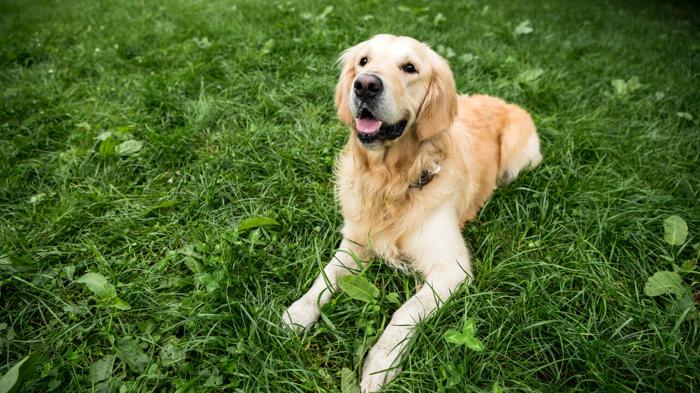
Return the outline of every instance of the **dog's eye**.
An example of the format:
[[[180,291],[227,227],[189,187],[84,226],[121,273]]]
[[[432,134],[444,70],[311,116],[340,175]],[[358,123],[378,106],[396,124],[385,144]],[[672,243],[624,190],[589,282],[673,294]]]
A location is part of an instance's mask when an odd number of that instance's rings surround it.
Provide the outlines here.
[[[417,73],[417,71],[415,67],[412,63],[405,63],[401,68],[404,72],[409,73]]]
[[[360,66],[362,66],[366,65],[368,61],[367,57],[363,57],[363,59],[362,57],[359,63]]]

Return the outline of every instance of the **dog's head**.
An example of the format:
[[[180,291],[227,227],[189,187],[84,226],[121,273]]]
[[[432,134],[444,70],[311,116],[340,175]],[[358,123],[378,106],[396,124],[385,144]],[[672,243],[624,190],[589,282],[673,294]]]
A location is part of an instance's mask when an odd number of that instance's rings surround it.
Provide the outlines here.
[[[414,132],[418,140],[426,140],[446,129],[452,124],[457,111],[457,97],[454,80],[447,62],[426,45],[411,38],[381,34],[348,49],[341,54],[339,60],[342,70],[336,89],[335,101],[340,119],[352,128],[358,139],[368,148],[377,147],[391,143],[407,132]]]

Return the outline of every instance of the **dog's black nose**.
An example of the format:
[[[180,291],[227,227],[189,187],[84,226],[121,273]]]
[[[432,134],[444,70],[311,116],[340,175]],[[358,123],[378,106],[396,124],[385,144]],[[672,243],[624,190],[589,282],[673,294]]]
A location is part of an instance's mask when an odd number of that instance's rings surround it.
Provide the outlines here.
[[[383,83],[379,77],[371,74],[361,74],[355,79],[354,86],[355,95],[360,98],[367,99],[373,98],[379,95],[383,90]]]

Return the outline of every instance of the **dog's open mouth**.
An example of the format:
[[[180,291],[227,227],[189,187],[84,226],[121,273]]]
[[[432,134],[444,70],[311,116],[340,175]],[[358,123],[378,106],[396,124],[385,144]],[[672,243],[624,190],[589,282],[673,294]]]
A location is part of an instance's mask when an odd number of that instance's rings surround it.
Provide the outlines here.
[[[372,112],[368,108],[363,108],[359,115],[355,120],[355,126],[358,138],[363,144],[371,144],[380,141],[389,141],[398,138],[403,132],[407,124],[407,119],[394,124],[386,124],[376,118]]]
[[[382,122],[375,117],[367,108],[363,108],[359,116],[356,120],[356,126],[358,133],[371,134],[375,133],[379,131],[382,124]]]

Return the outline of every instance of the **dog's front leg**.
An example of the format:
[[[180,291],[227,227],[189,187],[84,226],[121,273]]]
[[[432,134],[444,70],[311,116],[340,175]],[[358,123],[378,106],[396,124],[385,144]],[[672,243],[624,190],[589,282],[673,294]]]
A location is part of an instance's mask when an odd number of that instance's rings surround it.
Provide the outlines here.
[[[358,265],[354,258],[363,258],[366,254],[364,247],[347,239],[343,239],[338,250],[332,259],[318,276],[309,291],[291,305],[284,313],[282,317],[284,323],[290,328],[296,331],[300,331],[311,327],[318,319],[320,315],[320,308],[329,302],[333,294],[338,288],[338,279],[343,276],[353,273],[352,270],[357,269]]]
[[[412,237],[406,251],[414,258],[416,265],[425,275],[426,281],[420,290],[397,310],[383,333],[377,342],[371,349],[364,362],[360,386],[363,393],[378,391],[385,384],[392,380],[399,371],[399,364],[406,346],[412,335],[416,325],[444,303],[462,282],[471,277],[471,267],[468,252],[457,223],[449,210],[435,213]]]

